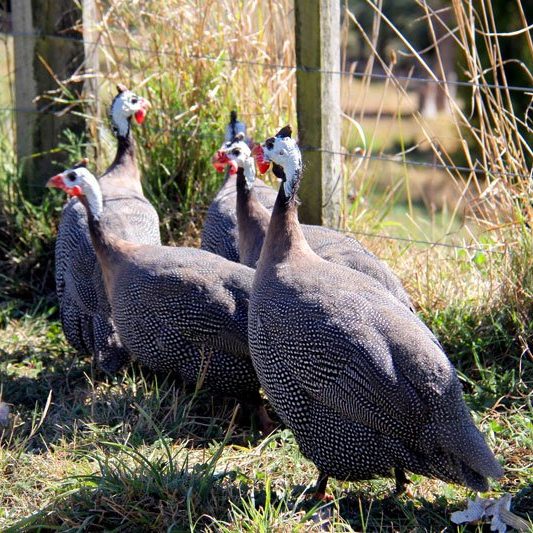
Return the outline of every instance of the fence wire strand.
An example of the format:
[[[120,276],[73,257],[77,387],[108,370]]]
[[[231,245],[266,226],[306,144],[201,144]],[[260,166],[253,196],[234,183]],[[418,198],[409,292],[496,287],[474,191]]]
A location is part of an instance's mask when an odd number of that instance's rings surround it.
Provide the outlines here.
[[[463,174],[473,173],[481,176],[486,175],[498,177],[512,177],[524,179],[530,179],[531,175],[525,175],[518,173],[489,170],[478,168],[454,165],[449,165],[424,161],[418,161],[404,158],[402,153],[396,154],[371,154],[343,151],[334,151],[319,147],[305,145],[299,148],[304,152],[321,152],[339,155],[343,157],[391,163],[399,165],[404,165],[417,167],[430,168],[443,171],[456,172]],[[173,133],[177,135],[186,135],[216,140],[221,140],[221,135],[214,133],[196,132],[193,130],[186,130],[175,127],[163,128],[154,127],[147,124],[145,127],[150,130],[157,133]],[[61,112],[56,112],[42,109],[20,108],[0,107],[0,112],[16,112],[33,114],[52,115],[56,115]],[[238,113],[241,117],[265,115],[269,113]],[[69,110],[69,113],[76,113]],[[100,123],[105,123],[100,119]]]
[[[273,69],[321,73],[331,75],[349,76],[364,79],[397,80],[409,82],[429,83],[443,85],[461,87],[470,87],[476,89],[495,89],[515,91],[533,95],[533,87],[496,84],[492,83],[478,83],[456,80],[449,80],[400,75],[394,75],[379,73],[356,72],[341,70],[337,71],[310,67],[238,59],[206,54],[186,54],[176,51],[154,50],[149,48],[137,47],[115,44],[111,45],[101,41],[89,41],[79,38],[50,34],[22,32],[12,32],[13,37],[44,38],[57,39],[82,43],[86,45],[117,49],[132,52],[137,52],[154,55],[164,55],[179,56],[185,59],[227,62],[231,64],[253,66]]]

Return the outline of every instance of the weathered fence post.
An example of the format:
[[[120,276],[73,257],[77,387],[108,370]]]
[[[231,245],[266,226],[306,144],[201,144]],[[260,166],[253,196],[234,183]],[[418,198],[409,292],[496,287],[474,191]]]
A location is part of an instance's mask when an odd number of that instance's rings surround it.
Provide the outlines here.
[[[340,75],[332,72],[340,72],[340,0],[295,0],[295,27],[297,74],[297,103],[298,137],[303,150],[303,156],[305,177],[302,182],[301,190],[302,204],[300,208],[300,215],[303,222],[314,224],[338,225],[340,217],[343,185],[341,176],[340,145],[341,122],[340,117]]]
[[[13,24],[15,55],[15,88],[17,112],[17,152],[19,163],[23,164],[23,189],[26,197],[34,201],[39,199],[45,191],[42,187],[49,176],[61,169],[66,162],[68,154],[56,150],[66,128],[79,135],[85,129],[84,119],[69,112],[79,108],[83,83],[74,76],[80,72],[84,58],[84,47],[77,26],[81,19],[81,11],[77,0],[17,0],[13,5]],[[54,100],[55,96],[62,97],[62,104]],[[71,101],[67,112],[65,100]]]
[[[35,125],[36,114],[31,111],[36,109],[34,102],[37,92],[33,71],[34,39],[30,36],[34,33],[33,25],[31,0],[18,0],[12,4],[12,24],[14,43],[15,81],[15,101],[17,109],[16,116],[16,145],[18,162],[26,176],[26,168],[30,163],[29,159],[33,153],[33,133]]]
[[[82,11],[83,34],[85,57],[85,64],[84,71],[87,76],[84,81],[84,86],[83,90],[85,103],[86,113],[91,117],[88,121],[87,126],[89,137],[95,141],[95,148],[92,154],[86,154],[95,159],[96,166],[99,167],[98,160],[100,156],[99,127],[98,119],[100,116],[100,103],[98,91],[99,85],[99,51],[98,42],[100,37],[100,33],[97,27],[98,23],[98,14],[96,4],[96,0],[83,0]]]

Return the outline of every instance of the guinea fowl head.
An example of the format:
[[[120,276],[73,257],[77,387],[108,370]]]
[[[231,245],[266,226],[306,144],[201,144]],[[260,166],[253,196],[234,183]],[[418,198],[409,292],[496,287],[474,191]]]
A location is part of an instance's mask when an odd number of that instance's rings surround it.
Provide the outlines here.
[[[231,141],[224,143],[222,147],[215,154],[212,159],[212,163],[215,169],[219,172],[223,172],[228,166],[230,175],[236,174],[239,168],[244,169],[244,175],[248,189],[252,189],[255,178],[255,169],[254,160],[252,156],[252,152],[245,140],[245,135],[241,132],[236,135]]]
[[[99,218],[103,210],[103,203],[101,190],[96,177],[86,168],[84,164],[80,164],[50,178],[47,183],[47,187],[57,188],[63,190],[70,196],[78,197],[95,219]]]
[[[127,136],[130,128],[131,118],[134,117],[137,123],[141,124],[143,122],[150,104],[145,98],[140,97],[133,92],[129,90],[122,84],[118,84],[117,87],[118,94],[114,98],[110,108],[110,116],[113,129],[116,135],[123,137]]]
[[[275,173],[283,182],[284,191],[286,196],[290,198],[294,196],[298,187],[302,171],[302,164],[301,153],[295,140],[291,138],[292,132],[290,126],[285,126],[273,137],[268,138],[263,144],[255,147],[253,152],[256,162],[261,173],[265,173],[271,163],[279,167]]]

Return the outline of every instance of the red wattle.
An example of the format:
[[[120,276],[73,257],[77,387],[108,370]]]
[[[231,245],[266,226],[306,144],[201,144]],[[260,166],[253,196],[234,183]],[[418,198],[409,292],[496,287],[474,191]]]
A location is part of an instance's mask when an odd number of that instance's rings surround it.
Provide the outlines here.
[[[265,161],[263,148],[260,144],[256,144],[252,150],[252,154],[256,162],[258,169],[261,174],[265,174],[268,170],[270,166],[270,162]]]
[[[139,109],[134,115],[135,119],[138,124],[142,124],[145,118],[146,114],[146,110],[144,109]]]
[[[74,196],[78,197],[83,195],[83,192],[80,186],[77,185],[71,188],[67,188],[66,191],[70,196]]]
[[[236,162],[234,161],[229,161],[228,165],[229,167],[229,173],[230,175],[234,175],[237,174],[238,168],[238,166]]]
[[[212,159],[212,164],[217,171],[218,172],[223,172],[225,168],[230,162],[230,161],[226,153],[220,150],[215,153]]]
[[[213,160],[212,164],[216,171],[220,173],[222,173],[224,170],[226,165],[222,163],[214,161]]]

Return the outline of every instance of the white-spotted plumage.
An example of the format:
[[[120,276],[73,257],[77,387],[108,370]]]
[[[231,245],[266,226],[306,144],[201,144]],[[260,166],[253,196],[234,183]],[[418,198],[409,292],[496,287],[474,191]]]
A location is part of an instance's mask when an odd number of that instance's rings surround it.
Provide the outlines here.
[[[247,337],[247,319],[249,295],[253,279],[253,270],[205,251],[192,248],[140,245],[116,237],[94,214],[89,199],[101,194],[97,181],[86,172],[72,169],[61,174],[64,183],[71,180],[67,176],[74,176],[73,181],[83,194],[80,198],[88,211],[89,230],[102,272],[113,321],[121,343],[139,363],[155,371],[177,372],[188,384],[203,386],[223,395],[233,395],[251,404],[260,405],[259,384],[250,358]],[[68,193],[72,187],[64,186]]]
[[[76,197],[66,203],[60,222],[56,244],[56,290],[60,306],[60,315],[64,333],[69,343],[80,352],[92,354],[97,365],[107,372],[115,372],[129,360],[129,355],[120,342],[113,323],[103,283],[101,270],[98,264],[88,231],[86,210]],[[135,160],[134,143],[130,128],[119,128],[114,122],[121,124],[130,123],[133,117],[138,120],[143,118],[149,103],[120,85],[111,107],[114,117],[111,121],[117,141],[117,153],[114,161],[98,181],[103,193],[103,211],[101,215],[101,223],[112,229],[117,236],[138,243],[160,244],[159,219],[156,211],[143,194],[140,175]]]
[[[462,388],[454,369],[437,340],[420,319],[380,284],[358,271],[325,261],[312,251],[298,222],[295,197],[301,175],[296,175],[288,195],[284,186],[280,187],[254,280],[249,312],[249,340],[251,355],[261,383],[274,409],[294,434],[303,454],[315,463],[325,480],[329,476],[344,480],[357,480],[390,475],[394,471],[401,482],[405,470],[465,485],[477,490],[487,490],[487,477],[500,477],[503,471],[474,424],[462,397]],[[274,149],[283,144],[270,139],[262,145],[266,156],[278,162]]]
[[[208,209],[202,230],[201,243],[201,248],[235,262],[240,262],[239,251],[236,206],[236,174],[231,174],[227,170],[224,182]],[[260,179],[256,178],[254,184],[254,189],[259,200],[267,209],[271,209],[274,204],[277,192]],[[236,134],[245,132],[245,125],[235,128]],[[226,138],[229,132],[233,132],[231,120],[226,132]],[[229,140],[225,140],[222,149],[224,149],[233,138],[232,136]]]
[[[240,190],[239,176],[237,176],[237,213],[240,261],[254,269],[258,261],[270,218],[270,212],[255,198],[255,189],[251,191],[254,180],[250,175],[255,174],[255,166],[252,161],[251,152],[241,136],[237,136],[232,142],[225,143],[216,156],[219,160],[222,153],[230,163],[242,170],[246,181],[247,192]],[[388,290],[406,306],[411,307],[409,298],[397,277],[388,266],[363,247],[357,240],[334,230],[319,226],[301,225],[307,244],[323,259],[352,268],[366,274]],[[289,136],[268,139],[263,150],[264,155],[273,160],[275,155],[269,155],[271,151],[275,154],[276,162],[283,173],[285,194],[293,188],[302,168],[301,154],[297,145]]]

